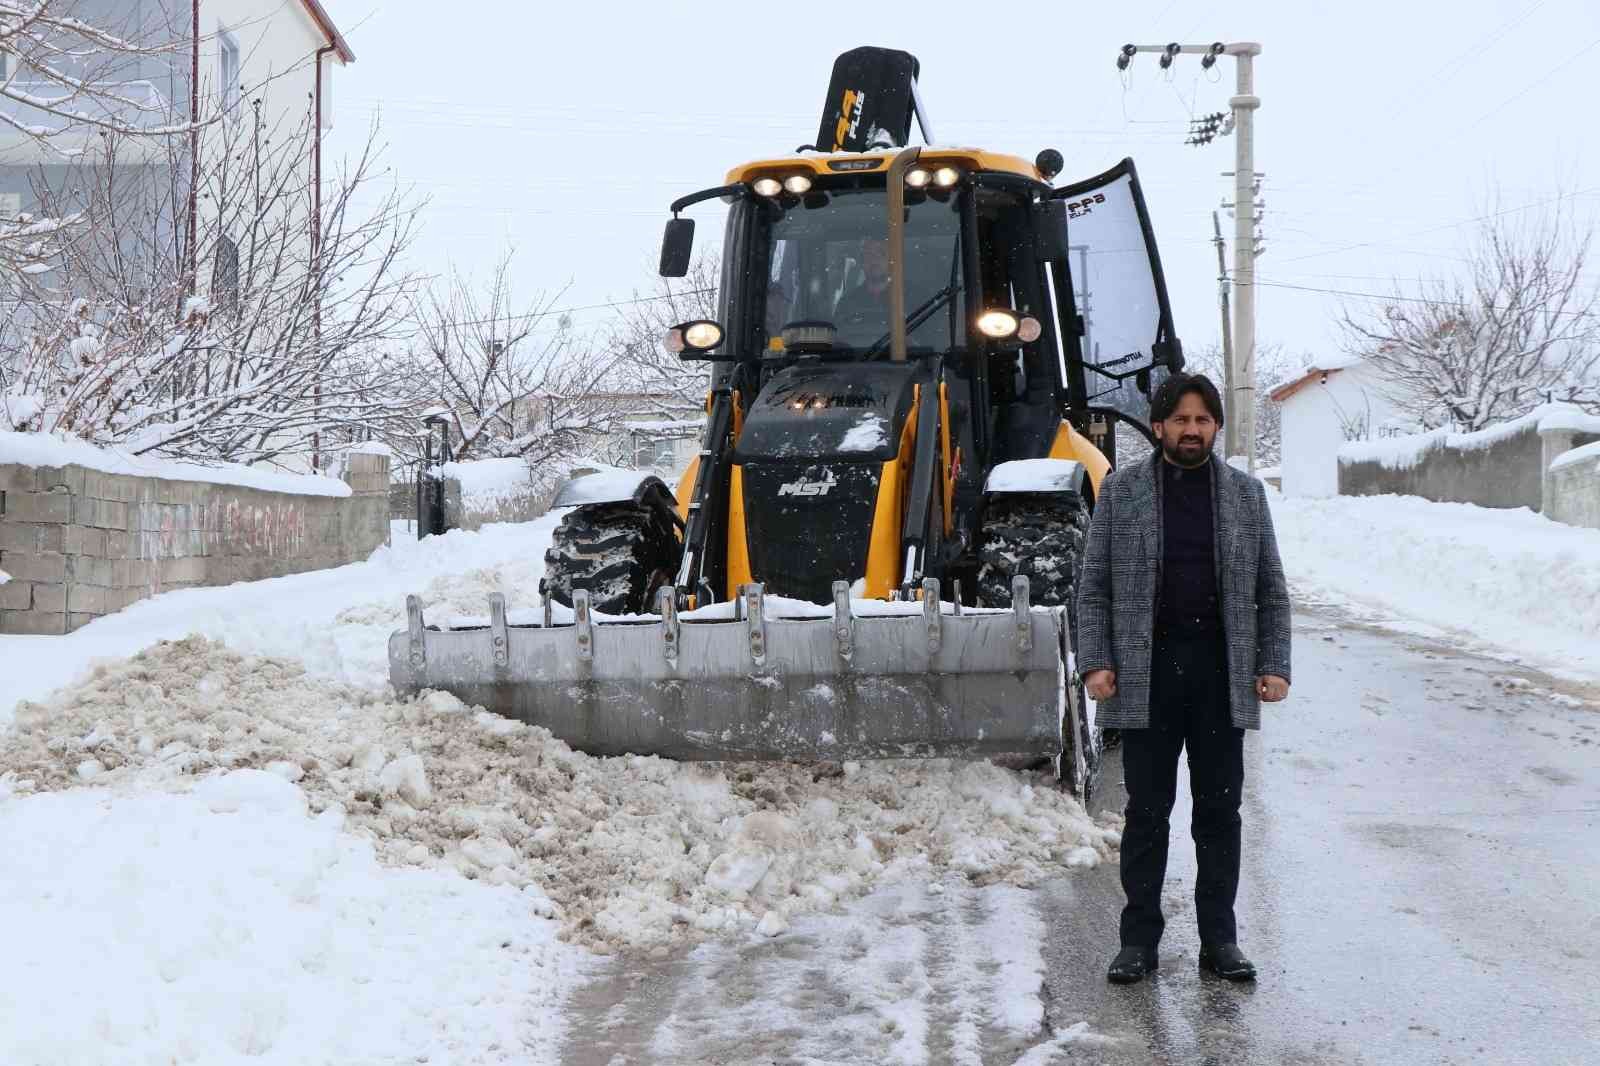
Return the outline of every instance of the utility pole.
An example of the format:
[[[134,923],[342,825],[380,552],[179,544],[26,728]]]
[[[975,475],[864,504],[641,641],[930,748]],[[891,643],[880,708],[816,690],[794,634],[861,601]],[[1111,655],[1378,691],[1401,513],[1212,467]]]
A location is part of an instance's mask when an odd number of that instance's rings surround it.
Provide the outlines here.
[[[1238,453],[1239,425],[1233,386],[1234,373],[1229,302],[1229,280],[1226,264],[1226,245],[1222,236],[1218,211],[1213,211],[1214,240],[1219,266],[1218,276],[1223,360],[1225,409],[1224,438],[1224,455],[1230,456]]]
[[[1238,437],[1230,434],[1229,457],[1244,453],[1251,473],[1255,472],[1255,260],[1256,255],[1255,222],[1253,117],[1261,102],[1254,93],[1253,60],[1263,49],[1257,42],[1215,43],[1208,45],[1124,45],[1117,60],[1118,70],[1126,70],[1133,56],[1139,52],[1159,53],[1161,69],[1167,70],[1179,54],[1200,54],[1202,67],[1209,69],[1220,55],[1232,56],[1236,63],[1236,93],[1229,101],[1233,119],[1236,153],[1234,211],[1235,227],[1234,280],[1239,290],[1233,305],[1232,353],[1228,387],[1235,416],[1228,423],[1240,422]]]

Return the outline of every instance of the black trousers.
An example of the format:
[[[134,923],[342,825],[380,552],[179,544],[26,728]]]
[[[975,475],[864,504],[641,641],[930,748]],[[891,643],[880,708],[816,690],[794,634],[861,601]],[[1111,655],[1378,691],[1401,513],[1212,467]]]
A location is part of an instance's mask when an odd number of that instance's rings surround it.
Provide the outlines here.
[[[1225,650],[1221,635],[1194,637],[1158,632],[1153,647],[1150,728],[1122,731],[1123,765],[1128,798],[1121,850],[1121,879],[1127,900],[1120,922],[1121,945],[1157,948],[1164,928],[1161,899],[1169,848],[1169,817],[1175,802],[1179,754],[1187,747],[1193,800],[1192,832],[1197,860],[1195,904],[1201,942],[1208,945],[1237,942],[1234,907],[1239,877],[1244,730],[1231,725]]]

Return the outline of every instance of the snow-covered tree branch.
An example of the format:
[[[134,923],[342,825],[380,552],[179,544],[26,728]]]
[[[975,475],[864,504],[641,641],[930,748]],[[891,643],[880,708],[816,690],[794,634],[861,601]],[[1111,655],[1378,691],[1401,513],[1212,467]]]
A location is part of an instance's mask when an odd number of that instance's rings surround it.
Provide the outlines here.
[[[1469,252],[1465,277],[1427,280],[1418,290],[1397,291],[1381,307],[1347,310],[1340,319],[1346,349],[1368,361],[1393,384],[1391,400],[1429,428],[1449,424],[1467,432],[1518,416],[1549,400],[1568,401],[1600,411],[1600,287],[1586,277],[1594,228],[1577,224],[1566,207],[1537,222],[1519,222],[1506,215],[1490,216]]]
[[[698,408],[704,401],[709,382],[709,363],[686,361],[667,351],[663,345],[668,328],[686,321],[717,318],[717,291],[720,283],[721,261],[715,252],[698,254],[685,277],[680,279],[655,278],[650,292],[635,292],[633,302],[623,304],[607,336],[608,343],[620,358],[620,374],[638,391],[684,401],[690,408]]]
[[[253,112],[243,121],[213,126],[200,164],[193,239],[187,231],[183,167],[119,167],[119,138],[108,138],[105,152],[60,188],[41,181],[35,191],[54,217],[74,207],[85,222],[63,238],[51,272],[19,299],[10,329],[0,335],[0,382],[11,395],[34,398],[26,428],[65,431],[137,452],[247,462],[276,461],[326,450],[410,419],[403,398],[414,389],[406,360],[390,357],[415,287],[397,263],[413,232],[417,210],[399,190],[377,190],[376,127],[363,154],[323,180],[319,216],[308,162],[315,131],[309,113],[270,127]]]
[[[511,290],[509,254],[500,260],[487,284],[478,287],[456,273],[420,301],[415,314],[417,375],[438,413],[448,420],[456,460],[522,456],[535,471],[583,457],[603,442],[621,414],[615,395],[606,388],[620,361],[618,356],[576,333],[570,321],[555,310],[561,294],[541,296],[526,304],[519,303]]]

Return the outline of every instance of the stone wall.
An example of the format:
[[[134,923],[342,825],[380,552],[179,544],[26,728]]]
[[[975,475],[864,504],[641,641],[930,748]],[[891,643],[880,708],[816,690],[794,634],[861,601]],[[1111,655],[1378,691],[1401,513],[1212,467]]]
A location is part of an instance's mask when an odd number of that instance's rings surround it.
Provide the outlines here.
[[[0,634],[61,634],[158,592],[279,576],[341,565],[362,559],[388,540],[388,456],[355,453],[350,456],[344,479],[353,490],[350,496],[309,495],[203,482],[106,473],[76,465],[57,467],[0,465],[0,567],[12,580],[0,586]]]

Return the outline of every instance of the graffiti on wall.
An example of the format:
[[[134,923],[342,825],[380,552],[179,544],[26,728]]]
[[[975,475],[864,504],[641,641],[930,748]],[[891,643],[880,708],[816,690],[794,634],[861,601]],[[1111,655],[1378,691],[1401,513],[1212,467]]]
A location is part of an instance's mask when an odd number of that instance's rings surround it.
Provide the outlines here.
[[[293,501],[274,504],[248,504],[235,497],[224,502],[193,504],[166,504],[147,500],[136,504],[138,534],[136,538],[135,559],[155,561],[219,554],[247,554],[278,558],[298,555],[304,544],[307,526],[303,502]]]

